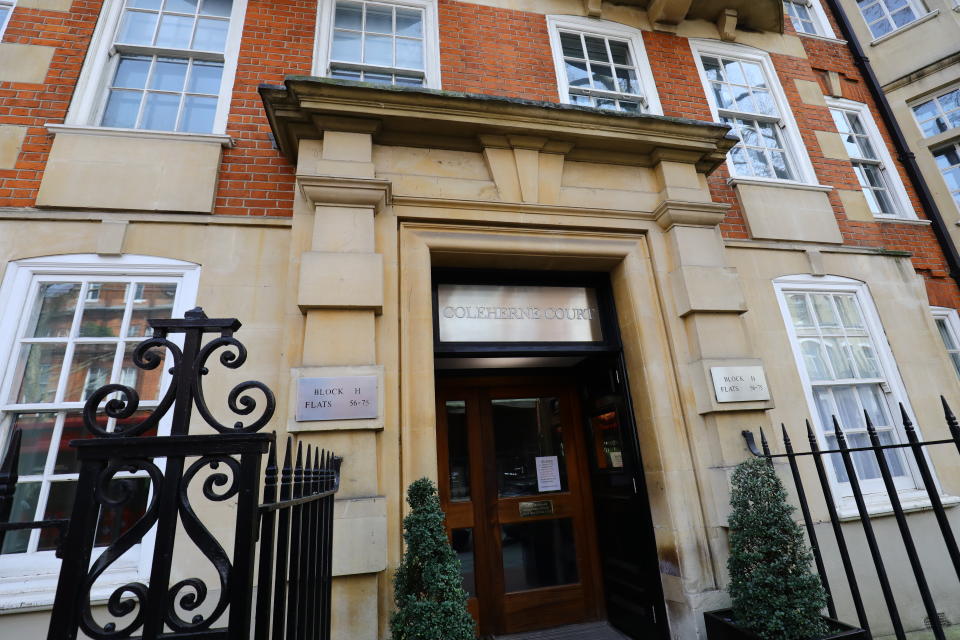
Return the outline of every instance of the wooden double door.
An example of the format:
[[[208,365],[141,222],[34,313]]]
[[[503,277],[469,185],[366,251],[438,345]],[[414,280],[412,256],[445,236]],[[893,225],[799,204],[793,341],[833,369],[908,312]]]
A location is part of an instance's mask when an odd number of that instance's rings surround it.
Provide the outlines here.
[[[574,384],[564,379],[453,378],[438,382],[438,451],[440,496],[453,546],[461,559],[471,612],[478,621],[481,635],[519,632],[603,618],[603,598],[583,421]]]

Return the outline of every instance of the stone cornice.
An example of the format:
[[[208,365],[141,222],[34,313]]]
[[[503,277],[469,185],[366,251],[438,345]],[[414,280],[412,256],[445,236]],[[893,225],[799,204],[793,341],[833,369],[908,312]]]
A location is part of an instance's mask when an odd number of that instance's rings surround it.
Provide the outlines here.
[[[702,172],[709,173],[725,160],[726,153],[736,142],[725,125],[652,115],[630,115],[572,106],[429,90],[378,86],[312,77],[288,76],[283,87],[261,86],[260,93],[278,146],[291,161],[295,161],[300,139],[321,139],[324,130],[338,130],[337,123],[346,122],[370,132],[376,144],[482,151],[481,136],[538,137],[571,146],[566,159],[652,167],[661,157],[682,157]]]
[[[390,203],[391,193],[391,185],[389,181],[376,179],[306,175],[297,174],[297,183],[305,198],[313,205],[335,205],[359,207],[372,207],[378,211],[386,204]]]
[[[723,203],[664,200],[653,213],[653,218],[662,229],[667,231],[676,226],[717,226],[722,222],[730,205]]]

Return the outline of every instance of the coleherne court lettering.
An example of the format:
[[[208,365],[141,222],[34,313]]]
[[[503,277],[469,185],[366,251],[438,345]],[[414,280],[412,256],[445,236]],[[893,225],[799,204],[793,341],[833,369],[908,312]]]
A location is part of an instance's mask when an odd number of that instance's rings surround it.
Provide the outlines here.
[[[542,319],[553,320],[594,320],[597,316],[597,310],[593,308],[545,307],[518,307],[446,306],[442,312],[444,317],[449,319],[524,320],[538,320]]]

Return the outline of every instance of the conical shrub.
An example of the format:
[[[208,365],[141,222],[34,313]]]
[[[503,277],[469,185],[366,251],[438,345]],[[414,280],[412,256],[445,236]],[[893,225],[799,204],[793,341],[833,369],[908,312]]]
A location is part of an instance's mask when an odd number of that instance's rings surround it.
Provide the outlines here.
[[[826,604],[826,596],[819,578],[810,568],[812,557],[801,529],[792,516],[794,508],[788,504],[786,490],[769,462],[763,458],[753,458],[737,466],[732,477],[732,485],[728,568],[734,621],[740,626],[753,632],[765,640],[807,640],[824,636],[828,631],[820,612]]]
[[[403,519],[405,552],[394,578],[394,595],[396,610],[390,621],[393,640],[473,640],[475,636],[475,624],[466,607],[466,594],[462,586],[460,562],[448,541],[444,527],[444,517],[434,484],[426,477],[411,484],[408,490],[407,501],[412,511]]]

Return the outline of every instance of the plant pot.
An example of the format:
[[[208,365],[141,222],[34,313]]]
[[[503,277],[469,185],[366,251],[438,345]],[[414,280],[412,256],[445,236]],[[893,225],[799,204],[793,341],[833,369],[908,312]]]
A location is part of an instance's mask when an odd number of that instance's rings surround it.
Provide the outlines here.
[[[736,625],[733,621],[732,609],[704,612],[707,640],[759,640],[759,636]],[[824,616],[831,632],[816,640],[869,640],[869,635],[865,630],[851,626]]]

